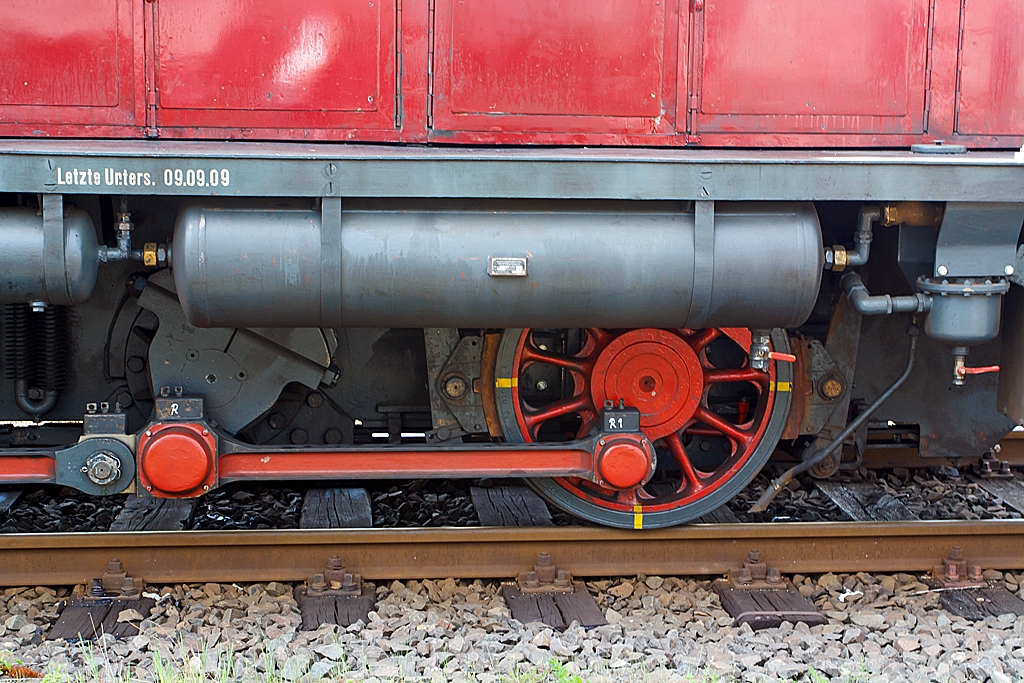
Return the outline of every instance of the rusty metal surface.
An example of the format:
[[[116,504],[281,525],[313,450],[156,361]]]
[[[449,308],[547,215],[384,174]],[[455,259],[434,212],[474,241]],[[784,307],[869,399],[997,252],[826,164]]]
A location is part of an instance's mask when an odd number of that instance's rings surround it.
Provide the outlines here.
[[[1024,569],[1024,520],[1004,521],[884,523],[810,523],[706,525],[642,532],[583,528],[294,530],[257,532],[168,532],[0,535],[0,585],[55,585],[80,583],[101,574],[111,557],[119,557],[127,571],[152,583],[172,582],[302,580],[316,572],[330,555],[339,554],[347,569],[369,579],[464,577],[505,578],[532,564],[540,552],[551,552],[553,560],[576,576],[608,576],[637,574],[686,575],[720,574],[740,565],[750,549],[757,549],[783,572],[927,571],[956,544],[985,568]]]

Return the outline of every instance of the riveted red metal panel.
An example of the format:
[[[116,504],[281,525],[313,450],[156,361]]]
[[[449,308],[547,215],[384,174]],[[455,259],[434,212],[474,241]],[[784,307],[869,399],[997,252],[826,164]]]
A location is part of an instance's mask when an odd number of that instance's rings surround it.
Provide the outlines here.
[[[142,71],[135,58],[142,52],[141,13],[134,15],[142,0],[4,0],[0,7],[0,134],[58,134],[63,126],[131,126],[142,111],[140,93]],[[121,134],[134,134],[133,130],[121,130]]]
[[[1024,0],[964,0],[960,52],[959,96],[957,116],[957,132],[966,135],[1024,136]]]
[[[499,134],[521,132],[644,134],[673,133],[679,22],[677,0],[518,0],[438,0],[434,14],[433,87],[433,128],[437,131],[478,131]]]
[[[189,134],[176,128],[203,129],[196,135],[211,135],[204,129],[221,129],[226,136],[252,136],[254,128],[287,131],[294,137],[347,137],[355,130],[396,130],[397,9],[395,0],[306,0],[298,5],[290,0],[176,0],[158,4],[156,54],[156,79],[159,95],[158,125],[162,133],[174,135]]]
[[[696,133],[744,133],[756,135],[736,140],[757,145],[757,134],[882,135],[920,133],[924,130],[929,9],[927,0],[696,0],[693,6],[700,39],[696,55],[696,92],[698,104],[694,125]]]

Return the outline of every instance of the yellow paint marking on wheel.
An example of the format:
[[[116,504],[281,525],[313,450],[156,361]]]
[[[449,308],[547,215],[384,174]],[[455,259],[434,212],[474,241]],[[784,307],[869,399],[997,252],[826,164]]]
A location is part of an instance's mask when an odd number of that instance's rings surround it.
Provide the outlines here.
[[[513,377],[511,378],[495,378],[495,388],[512,388],[518,386],[518,377]]]
[[[769,387],[770,391],[787,392],[792,392],[792,383],[787,381],[782,381],[777,383],[774,381],[770,381]]]
[[[643,509],[642,505],[634,505],[633,512],[634,510],[634,518],[633,529],[643,529]]]

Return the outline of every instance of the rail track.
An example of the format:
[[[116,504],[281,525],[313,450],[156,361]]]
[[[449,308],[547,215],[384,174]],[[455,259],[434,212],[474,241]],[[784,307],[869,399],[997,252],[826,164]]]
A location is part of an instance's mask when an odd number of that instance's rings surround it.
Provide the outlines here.
[[[157,583],[300,581],[320,570],[329,556],[339,554],[348,569],[370,580],[421,578],[504,578],[528,567],[541,551],[550,553],[557,564],[579,576],[656,575],[715,575],[739,566],[750,549],[757,549],[770,564],[787,573],[846,572],[915,572],[929,570],[957,544],[974,564],[997,569],[1024,569],[1024,520],[709,524],[640,532],[574,527],[532,528],[293,530],[282,531],[78,533],[70,534],[16,534],[0,536],[0,585],[64,585],[82,583],[100,575],[111,558],[120,558],[129,574]]]

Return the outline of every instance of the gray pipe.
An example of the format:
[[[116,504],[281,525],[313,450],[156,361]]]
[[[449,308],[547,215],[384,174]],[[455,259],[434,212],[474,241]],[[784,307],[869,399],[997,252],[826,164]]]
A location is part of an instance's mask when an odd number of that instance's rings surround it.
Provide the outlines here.
[[[857,267],[865,265],[868,261],[870,253],[870,247],[873,237],[873,223],[881,219],[881,209],[875,206],[861,208],[858,217],[858,228],[854,235],[855,250],[847,253],[847,267]]]
[[[863,315],[887,315],[897,313],[917,313],[926,312],[931,309],[932,301],[928,295],[921,293],[905,296],[877,295],[871,296],[858,273],[848,273],[841,278],[842,287],[846,295],[856,310]]]
[[[58,397],[58,392],[54,390],[46,390],[42,392],[42,397],[39,401],[34,399],[29,396],[29,391],[28,380],[20,379],[15,381],[15,402],[19,409],[37,420],[42,416],[51,411],[56,405]]]

